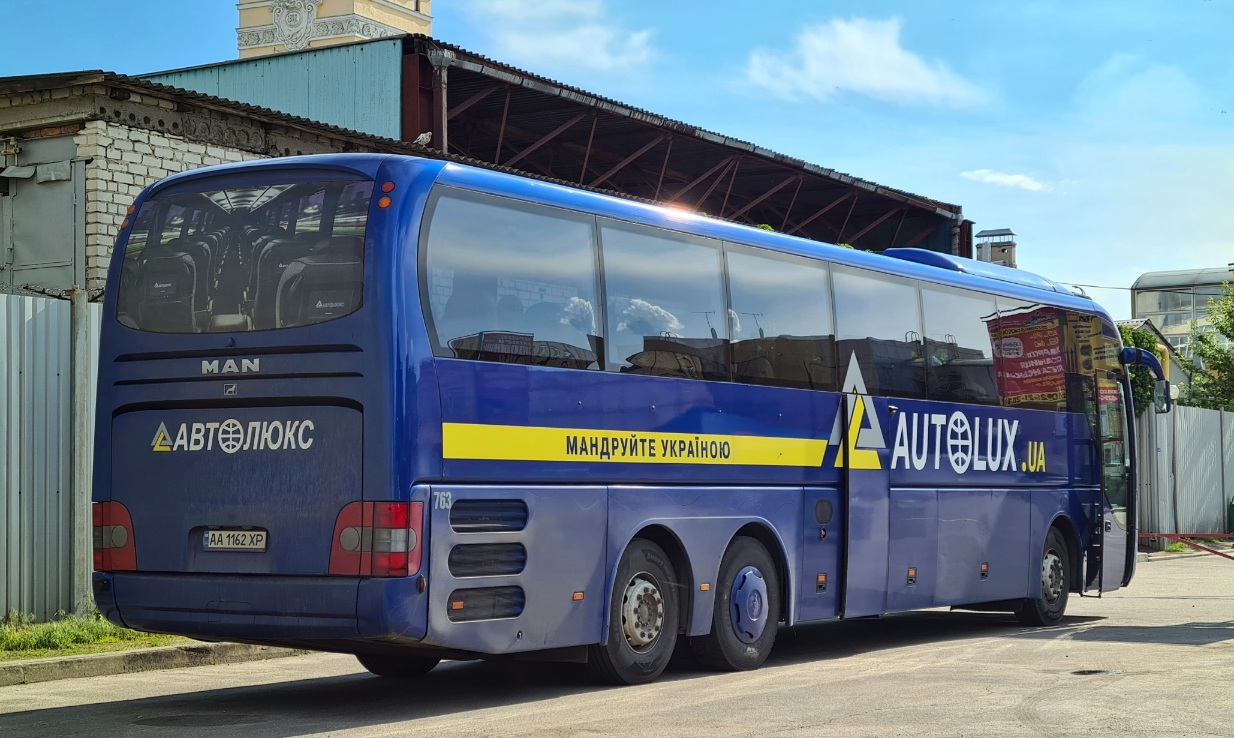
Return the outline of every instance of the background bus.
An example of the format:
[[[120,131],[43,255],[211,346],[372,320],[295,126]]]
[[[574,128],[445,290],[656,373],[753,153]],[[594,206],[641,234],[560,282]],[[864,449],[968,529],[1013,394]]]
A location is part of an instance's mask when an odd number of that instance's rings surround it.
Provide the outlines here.
[[[716,669],[749,669],[765,660],[780,625],[949,605],[1014,612],[1026,623],[1057,623],[1072,592],[1109,590],[1131,581],[1136,553],[1134,447],[1125,362],[1144,358],[1122,347],[1109,317],[1090,301],[1031,274],[912,249],[862,253],[490,171],[416,158],[356,154],[282,159],[205,169],[169,178],[143,192],[122,229],[109,278],[102,338],[95,476],[95,598],[111,621],[142,630],[355,653],[374,674],[422,674],[441,659],[522,655],[587,662],[606,680],[631,684],[658,677],[679,640]]]

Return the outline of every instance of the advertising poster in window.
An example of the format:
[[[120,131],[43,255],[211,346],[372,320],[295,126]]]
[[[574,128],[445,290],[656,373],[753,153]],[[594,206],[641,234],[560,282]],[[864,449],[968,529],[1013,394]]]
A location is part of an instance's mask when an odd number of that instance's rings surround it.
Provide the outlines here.
[[[996,371],[1003,384],[1003,403],[1010,406],[1030,404],[1035,405],[1065,402],[1065,367],[1062,346],[1062,332],[1057,308],[1040,308],[1029,312],[1002,316],[991,320],[987,323],[994,351]]]

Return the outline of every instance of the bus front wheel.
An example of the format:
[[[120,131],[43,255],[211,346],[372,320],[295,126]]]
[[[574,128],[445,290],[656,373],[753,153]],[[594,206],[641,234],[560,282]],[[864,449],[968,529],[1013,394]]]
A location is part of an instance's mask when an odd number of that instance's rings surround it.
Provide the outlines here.
[[[1054,625],[1061,621],[1066,607],[1070,585],[1071,564],[1066,543],[1058,529],[1052,527],[1047,535],[1043,548],[1041,564],[1041,597],[1037,599],[1027,599],[1022,602],[1016,612],[1017,619],[1024,625],[1037,626]]]
[[[690,639],[692,650],[700,663],[710,668],[727,671],[752,670],[761,665],[769,654],[774,643],[780,615],[780,585],[775,565],[763,544],[752,538],[738,537],[729,547],[722,560],[714,600],[712,628],[709,634]]]
[[[357,654],[356,657],[362,666],[376,676],[395,678],[406,678],[420,676],[429,672],[439,663],[439,659],[434,657],[413,655],[365,654]]]
[[[626,548],[619,563],[610,598],[607,643],[593,645],[589,651],[588,664],[593,673],[602,680],[614,684],[636,684],[650,682],[662,673],[672,655],[677,637],[679,618],[675,588],[677,581],[670,559],[659,546],[649,540],[635,539]]]

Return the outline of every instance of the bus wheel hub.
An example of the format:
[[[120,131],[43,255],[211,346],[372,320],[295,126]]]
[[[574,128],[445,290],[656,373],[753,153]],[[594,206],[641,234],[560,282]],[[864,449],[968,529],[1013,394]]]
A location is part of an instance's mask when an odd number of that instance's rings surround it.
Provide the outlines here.
[[[1064,573],[1061,558],[1052,550],[1047,552],[1043,559],[1042,566],[1042,580],[1043,596],[1047,602],[1053,603],[1057,601],[1062,594],[1064,583]]]
[[[752,566],[747,566],[739,572],[733,583],[730,600],[731,616],[733,629],[738,638],[744,643],[753,643],[762,635],[766,627],[766,616],[768,594],[765,580],[760,571]]]
[[[623,595],[622,606],[622,624],[625,637],[630,646],[636,649],[641,649],[653,643],[659,636],[663,628],[664,616],[663,596],[654,581],[648,578],[646,574],[638,574],[629,582]]]

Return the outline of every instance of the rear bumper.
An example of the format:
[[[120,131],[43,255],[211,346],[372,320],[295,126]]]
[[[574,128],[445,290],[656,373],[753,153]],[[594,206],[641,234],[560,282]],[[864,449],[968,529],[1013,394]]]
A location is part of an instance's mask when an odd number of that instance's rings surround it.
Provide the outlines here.
[[[367,579],[355,577],[325,577],[118,572],[94,574],[94,594],[101,613],[114,623],[139,630],[204,638],[312,646],[313,641],[370,640],[413,643],[425,637],[425,597],[417,592],[416,577],[396,579]]]

